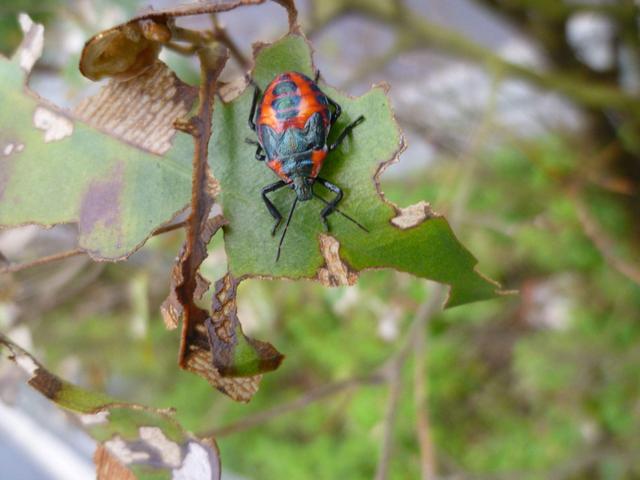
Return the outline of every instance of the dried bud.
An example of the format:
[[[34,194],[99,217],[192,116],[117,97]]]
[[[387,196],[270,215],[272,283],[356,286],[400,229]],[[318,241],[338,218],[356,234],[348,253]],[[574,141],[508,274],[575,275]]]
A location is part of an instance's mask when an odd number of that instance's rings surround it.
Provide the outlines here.
[[[159,55],[161,44],[171,40],[171,33],[167,25],[150,20],[141,20],[127,23],[98,34],[87,41],[82,53],[80,63],[80,70],[83,75],[92,80],[99,80],[106,77],[110,77],[120,80],[127,80],[139,75],[152,66]]]

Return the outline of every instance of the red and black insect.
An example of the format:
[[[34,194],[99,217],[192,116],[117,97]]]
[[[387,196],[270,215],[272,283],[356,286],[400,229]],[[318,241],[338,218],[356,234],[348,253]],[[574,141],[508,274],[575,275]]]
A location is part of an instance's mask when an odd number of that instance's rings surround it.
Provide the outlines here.
[[[257,146],[255,157],[258,161],[263,161],[281,180],[262,188],[262,198],[269,212],[276,221],[271,232],[274,236],[283,217],[266,195],[284,187],[292,188],[296,195],[278,246],[276,262],[279,258],[282,244],[298,200],[305,201],[315,197],[326,204],[320,215],[326,230],[330,230],[327,216],[336,211],[365,231],[365,227],[336,208],[343,196],[342,190],[336,185],[318,176],[328,153],[338,148],[350,132],[365,119],[362,115],[345,127],[334,143],[327,145],[328,134],[341,113],[341,107],[321,91],[317,84],[318,76],[313,80],[298,72],[286,72],[275,77],[263,94],[256,85],[249,117],[249,127],[257,133],[258,141],[247,139],[249,143]],[[325,200],[312,190],[316,182],[336,194],[331,201]]]

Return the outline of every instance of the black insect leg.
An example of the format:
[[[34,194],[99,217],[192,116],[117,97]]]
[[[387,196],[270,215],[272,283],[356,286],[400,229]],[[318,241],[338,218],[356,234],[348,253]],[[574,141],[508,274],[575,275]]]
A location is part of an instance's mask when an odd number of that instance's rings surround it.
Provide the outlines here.
[[[256,110],[259,99],[261,95],[261,92],[259,88],[256,84],[252,82],[254,85],[254,92],[251,109],[249,114],[248,123],[251,130],[256,131],[255,118]]]
[[[256,146],[255,159],[259,161],[264,161],[266,160],[266,156],[262,147],[259,142],[248,138],[246,138],[245,141],[247,144],[254,145]]]
[[[331,98],[327,97],[329,104],[333,107],[333,111],[331,113],[330,122],[330,126],[333,126],[341,114],[341,108],[339,104],[333,100]]]
[[[282,219],[282,216],[273,203],[268,199],[267,194],[275,191],[287,185],[285,181],[280,180],[263,188],[261,194],[264,202],[269,212],[276,221],[272,229],[271,235],[274,236],[277,229]]]
[[[327,216],[331,214],[335,211],[338,204],[343,197],[343,193],[341,189],[336,185],[322,178],[318,177],[315,180],[329,190],[335,193],[336,195],[333,200],[329,201],[323,209],[321,213],[321,217],[326,231],[330,231],[329,226],[327,219]]]
[[[256,148],[255,157],[257,161],[264,161],[266,160],[266,156],[260,144],[258,144]]]
[[[351,132],[351,131],[365,120],[365,117],[361,115],[354,121],[346,127],[340,134],[334,143],[329,146],[327,150],[332,151],[338,148],[344,140]]]
[[[316,69],[314,79],[314,83],[316,83],[317,84],[320,78],[321,74],[319,69]]]

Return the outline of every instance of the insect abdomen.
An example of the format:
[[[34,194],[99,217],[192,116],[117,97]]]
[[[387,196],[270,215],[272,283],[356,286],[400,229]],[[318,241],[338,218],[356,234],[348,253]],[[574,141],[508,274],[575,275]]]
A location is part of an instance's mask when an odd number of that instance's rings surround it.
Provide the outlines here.
[[[322,116],[323,124],[326,128],[329,122],[328,100],[313,81],[298,72],[289,72],[280,75],[273,80],[266,90],[260,106],[258,117],[258,124],[268,125],[276,131],[281,132],[289,128],[296,128],[303,129],[308,119],[317,111]]]

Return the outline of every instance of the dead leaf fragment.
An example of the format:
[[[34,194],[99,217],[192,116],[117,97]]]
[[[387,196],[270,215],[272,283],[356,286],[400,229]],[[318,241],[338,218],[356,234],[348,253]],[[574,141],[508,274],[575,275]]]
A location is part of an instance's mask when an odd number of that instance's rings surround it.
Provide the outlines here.
[[[426,220],[437,216],[433,211],[429,203],[424,201],[421,201],[417,203],[404,208],[396,207],[397,215],[390,221],[393,225],[403,230],[417,226]]]
[[[138,21],[134,20],[102,32],[92,37],[86,42],[81,55],[79,69],[84,76],[94,81],[107,77],[111,77],[117,80],[129,80],[143,73],[155,63],[161,48],[161,43],[170,40],[171,34],[166,24],[148,19]]]
[[[223,377],[253,376],[257,373],[263,373],[277,369],[284,358],[271,344],[246,337],[243,332],[237,314],[237,289],[239,282],[228,274],[216,282],[212,304],[211,319],[207,322],[208,330],[208,336],[213,357],[213,363]]]
[[[179,300],[178,291],[183,288],[185,279],[184,275],[183,266],[185,262],[186,252],[186,243],[182,248],[175,265],[172,270],[171,279],[170,292],[168,296],[161,305],[161,312],[167,328],[172,329],[177,328],[184,314],[184,304]],[[218,215],[208,220],[200,235],[200,242],[206,246],[214,235],[221,227],[227,223],[222,215]],[[194,296],[199,299],[208,289],[209,285],[209,281],[196,272],[196,285],[194,291]],[[202,261],[206,258],[206,250]]]
[[[108,448],[101,444],[96,449],[93,459],[96,466],[96,480],[137,480],[135,475],[127,468],[121,464],[115,456],[111,454]]]
[[[161,155],[169,151],[175,132],[174,121],[187,115],[197,97],[197,90],[185,84],[162,62],[156,61],[142,74],[128,81],[112,81],[100,90],[98,94],[85,100],[78,105],[73,113],[92,126],[148,151]]]
[[[340,257],[339,252],[340,245],[336,238],[330,235],[325,234],[321,234],[319,240],[321,252],[325,260],[325,266],[318,270],[317,278],[322,285],[330,287],[341,286],[350,286],[355,284],[358,278],[358,274],[352,270],[344,263]]]

